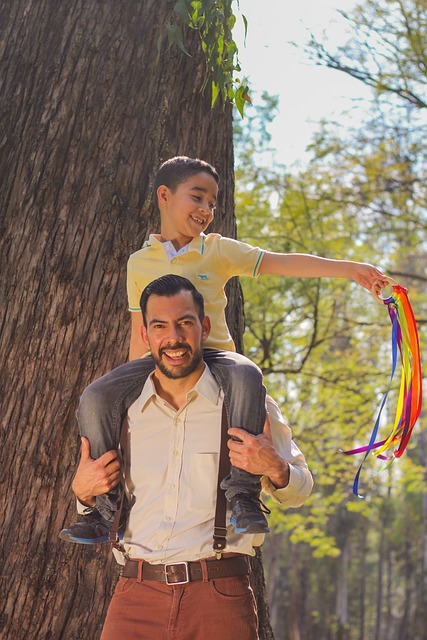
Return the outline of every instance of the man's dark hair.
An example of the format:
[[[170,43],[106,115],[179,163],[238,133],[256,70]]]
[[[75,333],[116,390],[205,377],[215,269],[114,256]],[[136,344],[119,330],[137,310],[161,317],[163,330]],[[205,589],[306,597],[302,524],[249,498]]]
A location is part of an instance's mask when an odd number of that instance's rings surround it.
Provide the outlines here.
[[[205,317],[204,308],[204,300],[202,295],[187,278],[172,274],[168,274],[154,280],[146,286],[141,295],[140,304],[144,326],[147,327],[146,316],[147,303],[150,296],[154,295],[166,297],[172,297],[183,291],[190,291],[192,295],[201,323]]]
[[[159,186],[164,185],[168,187],[174,193],[179,185],[190,177],[203,172],[207,173],[213,177],[219,185],[219,175],[214,167],[207,162],[199,159],[190,158],[186,156],[176,156],[164,162],[160,167],[154,178],[153,187],[154,197],[154,201],[157,202],[157,190]]]

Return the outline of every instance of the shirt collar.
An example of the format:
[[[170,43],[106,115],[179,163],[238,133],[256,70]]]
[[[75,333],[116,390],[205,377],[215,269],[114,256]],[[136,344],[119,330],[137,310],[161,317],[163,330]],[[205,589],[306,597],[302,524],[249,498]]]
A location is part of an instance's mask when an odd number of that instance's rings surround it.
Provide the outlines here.
[[[195,251],[202,255],[204,254],[205,248],[206,234],[201,233],[190,241],[188,245],[188,251]],[[152,245],[156,245],[162,246],[162,242],[160,239],[160,234],[150,234],[148,240],[144,243],[143,247],[148,247]]]
[[[170,262],[173,258],[178,257],[186,253],[188,253],[189,249],[189,244],[186,245],[179,250],[177,251],[171,241],[165,241],[167,242],[162,242],[162,244],[166,253],[168,259]]]
[[[202,375],[197,382],[193,390],[190,391],[188,395],[195,392],[203,396],[214,405],[218,404],[221,390],[217,382],[206,363],[204,371]]]
[[[215,379],[208,366],[205,363],[205,368],[203,373],[195,385],[187,394],[187,401],[189,401],[193,396],[202,395],[213,405],[218,405],[220,398],[221,389]],[[145,383],[140,398],[140,408],[141,412],[144,410],[148,402],[157,397],[161,398],[157,394],[153,379],[153,372],[152,372]]]

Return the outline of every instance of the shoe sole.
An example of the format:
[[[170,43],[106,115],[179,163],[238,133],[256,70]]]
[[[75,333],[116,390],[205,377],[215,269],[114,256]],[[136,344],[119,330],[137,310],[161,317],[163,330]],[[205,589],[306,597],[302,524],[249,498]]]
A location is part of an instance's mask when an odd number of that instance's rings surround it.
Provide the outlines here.
[[[234,528],[235,533],[240,534],[248,534],[265,533],[269,533],[270,529],[267,526],[255,525],[242,528],[236,526],[236,521],[234,518],[230,518],[230,521]]]
[[[87,544],[85,545],[111,543],[109,536],[101,536],[97,538],[91,538],[89,539],[85,538],[81,538],[74,536],[66,530],[62,530],[59,535],[59,538],[66,541],[78,544]],[[124,536],[123,532],[119,532],[118,536],[120,541],[122,540]]]

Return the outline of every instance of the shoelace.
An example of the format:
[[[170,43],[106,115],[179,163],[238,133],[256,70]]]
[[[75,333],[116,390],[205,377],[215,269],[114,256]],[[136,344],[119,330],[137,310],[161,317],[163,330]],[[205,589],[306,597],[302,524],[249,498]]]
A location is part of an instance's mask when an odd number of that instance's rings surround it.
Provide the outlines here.
[[[261,505],[261,511],[267,515],[271,513],[271,510],[264,504],[260,498],[256,498],[252,496],[244,494],[239,495],[239,500],[238,504],[244,504],[248,509],[252,509],[254,503]]]

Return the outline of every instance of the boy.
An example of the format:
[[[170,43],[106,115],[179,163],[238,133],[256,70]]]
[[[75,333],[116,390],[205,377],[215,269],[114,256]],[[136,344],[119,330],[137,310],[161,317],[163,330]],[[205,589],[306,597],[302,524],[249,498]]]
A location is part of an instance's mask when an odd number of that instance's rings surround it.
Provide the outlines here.
[[[142,319],[139,302],[141,294],[147,284],[162,275],[173,273],[187,277],[204,297],[206,313],[211,319],[212,331],[205,345],[204,359],[223,390],[230,425],[242,428],[255,435],[262,433],[265,419],[265,391],[259,369],[247,359],[234,352],[234,346],[225,321],[226,298],[223,288],[230,277],[244,275],[256,277],[262,273],[302,277],[338,277],[351,278],[369,290],[374,287],[377,293],[387,284],[387,277],[370,264],[327,259],[309,255],[272,253],[216,234],[203,234],[213,219],[218,194],[219,176],[212,166],[201,160],[178,156],[163,163],[156,175],[153,185],[159,208],[161,224],[160,234],[150,236],[141,250],[131,255],[128,264],[127,286],[132,322],[130,362],[112,371],[90,385],[83,393],[78,411],[78,418],[81,435],[89,438],[92,458],[97,458],[106,452],[118,448],[122,418],[130,405],[139,395],[147,377],[154,368],[154,361],[148,356],[141,337]],[[264,514],[266,510],[259,499],[261,484],[259,478],[232,466],[230,474],[221,484],[231,505],[231,521],[237,533],[263,533],[269,530]],[[109,534],[120,500],[121,488],[118,484],[114,489],[97,498],[96,508],[90,506],[74,525],[61,531],[60,537],[69,541],[89,544],[109,541]],[[164,353],[170,363],[178,366],[185,361],[187,347],[177,339]]]

